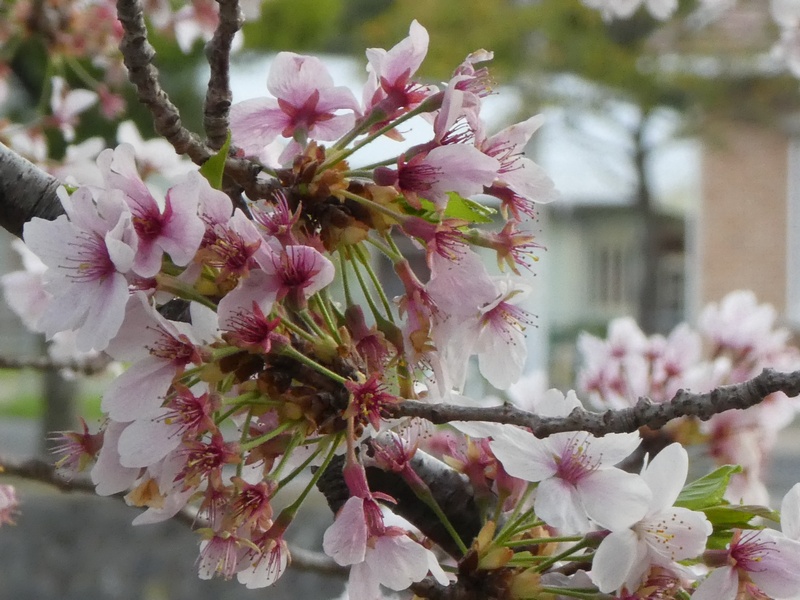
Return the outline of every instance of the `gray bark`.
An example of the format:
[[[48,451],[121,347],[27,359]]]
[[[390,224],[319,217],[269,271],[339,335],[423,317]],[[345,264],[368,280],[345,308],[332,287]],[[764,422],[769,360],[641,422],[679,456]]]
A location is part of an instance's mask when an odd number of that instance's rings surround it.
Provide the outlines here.
[[[0,142],[0,227],[21,238],[25,223],[35,217],[53,220],[64,212],[56,194],[59,184],[58,180],[16,153]]]

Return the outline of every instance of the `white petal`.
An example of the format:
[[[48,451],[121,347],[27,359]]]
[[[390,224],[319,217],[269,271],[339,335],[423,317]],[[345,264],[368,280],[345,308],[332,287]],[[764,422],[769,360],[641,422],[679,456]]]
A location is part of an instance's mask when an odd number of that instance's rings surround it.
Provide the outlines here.
[[[630,527],[644,516],[651,500],[651,492],[640,476],[614,468],[601,469],[587,475],[576,484],[576,489],[589,517],[601,526],[612,531],[616,531]]]
[[[638,550],[639,542],[638,538],[632,530],[627,529],[617,532],[613,532],[602,541],[596,552],[593,560],[590,576],[601,592],[608,593],[618,590],[625,582],[636,560],[640,558]]]
[[[507,429],[502,437],[498,436],[490,444],[492,451],[508,473],[513,476],[532,482],[540,481],[553,475],[556,471],[555,461],[549,446],[546,441],[538,439],[532,434],[516,427]]]
[[[688,454],[681,444],[673,443],[662,450],[650,463],[641,475],[652,492],[653,498],[650,508],[651,513],[663,510],[673,505],[685,483],[688,472]]]

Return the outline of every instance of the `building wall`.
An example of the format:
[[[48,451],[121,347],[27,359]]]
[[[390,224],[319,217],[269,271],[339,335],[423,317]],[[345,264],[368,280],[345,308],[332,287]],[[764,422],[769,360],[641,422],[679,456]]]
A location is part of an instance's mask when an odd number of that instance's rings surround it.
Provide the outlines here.
[[[703,200],[698,214],[697,261],[697,279],[700,305],[721,299],[726,293],[738,289],[752,289],[760,301],[772,303],[781,314],[786,307],[787,189],[787,135],[777,130],[736,122],[713,122],[706,137],[703,158]]]

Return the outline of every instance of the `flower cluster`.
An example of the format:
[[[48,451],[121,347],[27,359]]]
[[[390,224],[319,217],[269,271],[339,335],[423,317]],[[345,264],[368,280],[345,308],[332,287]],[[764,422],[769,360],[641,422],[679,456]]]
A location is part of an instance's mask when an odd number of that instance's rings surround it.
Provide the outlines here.
[[[183,176],[160,197],[142,182],[130,144],[102,151],[97,159],[99,181],[60,193],[65,214],[53,221],[34,219],[25,225],[25,242],[46,266],[35,326],[50,337],[69,330],[81,351],[101,351],[130,365],[108,388],[101,403],[106,418],[99,431],[70,432],[61,438],[62,469],[88,468],[99,495],[124,494],[127,503],[145,509],[133,522],[152,524],[195,506],[201,539],[198,567],[200,577],[235,577],[251,589],[272,584],[291,560],[285,534],[314,485],[324,489],[337,515],[323,539],[323,549],[338,565],[350,567],[349,593],[352,600],[378,599],[381,586],[400,591],[427,578],[430,586],[448,586],[453,576],[493,597],[524,598],[618,593],[623,598],[666,597],[709,589],[723,578],[729,591],[800,591],[800,574],[784,573],[779,584],[760,576],[798,559],[795,516],[785,517],[782,531],[756,531],[755,516],[777,517],[766,510],[730,507],[722,498],[733,472],[724,469],[685,487],[689,459],[680,444],[669,445],[637,474],[617,467],[640,447],[640,434],[559,433],[542,441],[522,427],[469,422],[434,434],[417,422],[390,419],[393,407],[405,400],[464,403],[468,363],[475,357],[481,374],[497,389],[508,389],[520,379],[526,355],[523,331],[532,318],[519,304],[529,289],[522,277],[538,247],[530,230],[537,204],[556,197],[550,179],[522,152],[541,121],[536,117],[489,135],[481,119],[481,103],[490,90],[485,50],[470,55],[441,87],[424,84],[415,78],[428,46],[427,30],[414,21],[407,37],[389,50],[370,49],[362,98],[335,84],[320,59],[291,53],[277,54],[266,82],[272,97],[241,102],[231,110],[232,153],[256,161],[262,172],[263,196],[232,199],[219,189],[227,147],[200,170]],[[352,155],[382,136],[401,138],[399,127],[418,114],[432,123],[430,140],[388,160],[351,166]],[[563,417],[579,405],[576,395],[551,391],[533,396],[533,413]],[[404,513],[408,492],[437,520]],[[508,274],[492,276],[478,251],[491,252]],[[417,268],[400,248],[404,240],[421,249]],[[393,303],[383,289],[389,276],[403,293]],[[784,501],[785,515],[797,510],[796,491]],[[404,484],[387,490],[378,482],[390,476]],[[393,510],[413,523],[393,521]]]
[[[622,408],[631,406],[644,395],[656,402],[664,402],[672,398],[679,389],[706,392],[723,385],[743,382],[755,376],[767,367],[788,371],[800,369],[800,352],[789,343],[790,331],[775,326],[776,312],[771,306],[758,303],[752,292],[739,291],[728,294],[719,304],[712,303],[701,312],[696,330],[685,324],[678,325],[668,336],[645,336],[631,318],[612,320],[605,341],[585,333],[578,342],[584,363],[578,374],[578,386],[597,408]],[[674,422],[653,436],[668,436],[685,444],[706,443],[710,454],[718,464],[737,464],[743,467],[742,473],[736,475],[728,492],[731,502],[766,503],[768,499],[763,480],[764,462],[774,446],[778,432],[793,421],[798,405],[782,393],[774,393],[763,402],[744,411],[731,411],[716,415],[704,423],[688,420]]]

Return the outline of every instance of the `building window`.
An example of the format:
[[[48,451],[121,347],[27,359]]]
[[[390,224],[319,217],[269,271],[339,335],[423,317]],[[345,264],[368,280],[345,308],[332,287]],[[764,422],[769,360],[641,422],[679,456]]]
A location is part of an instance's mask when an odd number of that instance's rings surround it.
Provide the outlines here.
[[[632,286],[629,253],[624,247],[609,245],[603,245],[595,248],[590,257],[589,265],[590,269],[589,278],[589,298],[594,308],[605,310],[618,310],[627,308],[631,300]]]

